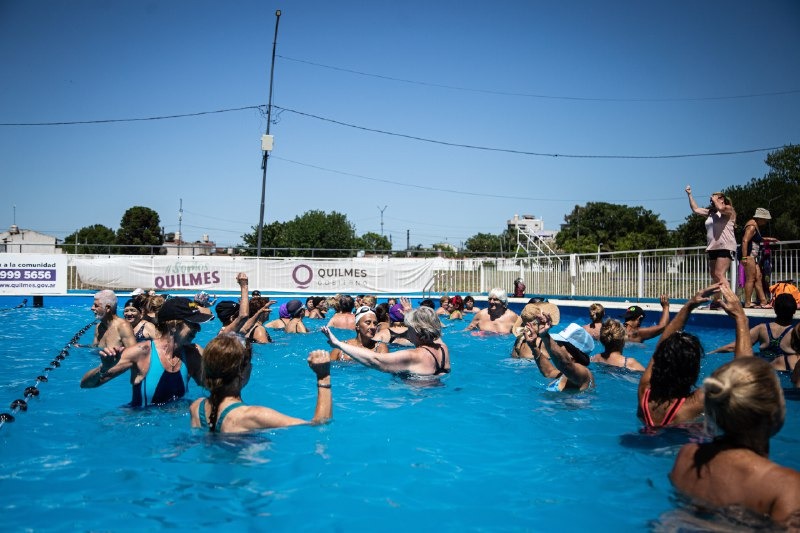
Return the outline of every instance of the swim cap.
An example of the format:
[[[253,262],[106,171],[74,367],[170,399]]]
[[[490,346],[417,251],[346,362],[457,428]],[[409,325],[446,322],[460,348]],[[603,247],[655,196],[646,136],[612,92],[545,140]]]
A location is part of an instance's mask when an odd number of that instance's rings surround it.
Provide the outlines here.
[[[295,318],[302,315],[299,314],[304,311],[303,305],[301,301],[295,299],[289,301],[286,305],[286,311],[289,317]]]
[[[389,309],[389,317],[392,322],[403,322],[405,313],[404,312],[402,304],[397,303]]]
[[[282,318],[291,318],[291,314],[289,312],[287,308],[287,303],[285,303],[280,305],[279,310],[279,317]]]
[[[369,313],[375,314],[375,310],[367,306],[361,306],[355,310],[355,324],[357,325],[361,319],[365,317]]]

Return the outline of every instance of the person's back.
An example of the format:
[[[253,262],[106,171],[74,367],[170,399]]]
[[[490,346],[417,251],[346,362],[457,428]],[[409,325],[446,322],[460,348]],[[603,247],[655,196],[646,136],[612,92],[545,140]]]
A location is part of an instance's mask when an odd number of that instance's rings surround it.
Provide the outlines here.
[[[719,506],[742,506],[782,523],[792,519],[794,528],[800,526],[800,473],[772,462],[768,457],[770,437],[781,429],[785,416],[785,404],[780,383],[770,365],[754,356],[737,359],[717,369],[704,383],[706,415],[723,434],[710,443],[689,443],[680,450],[669,478],[678,490],[704,503]]]
[[[347,329],[351,330],[355,328],[355,318],[353,314],[354,302],[353,298],[348,295],[343,295],[339,298],[337,312],[332,316],[327,325],[326,326],[340,329]]]

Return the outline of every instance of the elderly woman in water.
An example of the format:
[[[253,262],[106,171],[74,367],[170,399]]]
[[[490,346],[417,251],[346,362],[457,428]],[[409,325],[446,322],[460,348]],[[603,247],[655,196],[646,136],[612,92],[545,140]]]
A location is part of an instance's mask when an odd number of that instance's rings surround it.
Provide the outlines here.
[[[375,310],[367,306],[361,306],[355,310],[355,325],[356,337],[344,342],[349,345],[363,347],[378,353],[388,353],[389,351],[387,344],[380,342],[376,342],[374,338],[377,330],[377,319]],[[331,352],[331,360],[341,360],[348,361],[352,359],[340,349],[334,348]]]
[[[442,325],[434,310],[427,307],[421,307],[405,312],[404,322],[408,329],[405,337],[412,343],[413,348],[387,353],[380,353],[363,346],[357,346],[340,341],[327,326],[322,328],[322,333],[327,337],[329,344],[363,365],[385,372],[405,377],[439,376],[450,372],[450,360],[448,347],[441,339]]]

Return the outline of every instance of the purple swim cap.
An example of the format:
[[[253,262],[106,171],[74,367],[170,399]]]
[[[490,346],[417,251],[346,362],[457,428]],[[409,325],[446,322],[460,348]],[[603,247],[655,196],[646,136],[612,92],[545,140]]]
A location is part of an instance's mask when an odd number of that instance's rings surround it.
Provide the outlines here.
[[[285,303],[280,305],[279,310],[279,314],[280,318],[291,318],[291,314],[289,312],[287,307],[287,303]]]
[[[403,322],[404,318],[404,312],[402,304],[398,303],[391,307],[389,311],[389,317],[392,322]]]

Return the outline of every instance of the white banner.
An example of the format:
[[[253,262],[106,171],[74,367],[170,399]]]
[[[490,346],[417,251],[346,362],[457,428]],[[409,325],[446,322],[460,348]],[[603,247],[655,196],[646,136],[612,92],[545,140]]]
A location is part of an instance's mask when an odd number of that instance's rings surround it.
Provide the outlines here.
[[[72,259],[82,283],[114,289],[132,289],[138,287],[160,291],[237,291],[236,274],[243,271],[248,275],[250,290],[310,293],[402,293],[421,292],[433,283],[434,259],[400,259],[362,258],[327,260],[323,259],[261,259],[241,257],[221,257],[108,256],[98,257],[82,256]]]
[[[67,256],[59,254],[19,254],[1,253],[0,258],[0,294],[7,295],[28,295],[67,294]]]

